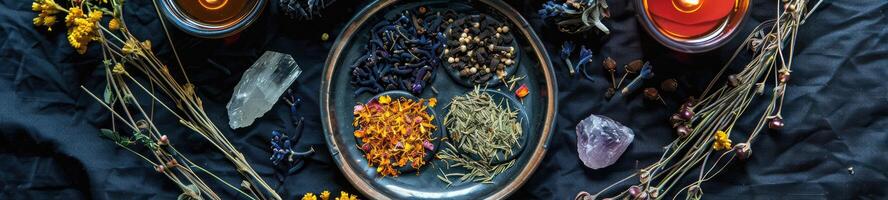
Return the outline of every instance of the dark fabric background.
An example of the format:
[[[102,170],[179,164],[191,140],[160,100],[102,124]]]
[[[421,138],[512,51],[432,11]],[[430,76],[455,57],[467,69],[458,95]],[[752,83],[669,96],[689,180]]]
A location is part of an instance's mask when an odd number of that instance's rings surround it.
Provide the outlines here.
[[[883,0],[827,0],[799,31],[795,62],[783,113],[787,126],[783,131],[767,131],[752,147],[754,154],[750,160],[737,163],[702,187],[706,198],[722,199],[888,199],[888,153],[888,58],[887,2]],[[68,44],[61,24],[51,32],[33,26],[30,21],[36,14],[30,10],[30,0],[4,0],[0,5],[0,166],[0,199],[173,199],[180,191],[136,156],[97,136],[98,128],[110,127],[110,115],[78,87],[82,85],[98,93],[105,85],[99,62],[101,55],[97,45],[92,45],[88,54],[79,56]],[[307,22],[292,21],[281,15],[276,4],[270,4],[263,16],[235,40],[209,40],[192,37],[170,26],[172,37],[212,119],[246,156],[256,170],[283,195],[292,199],[306,192],[319,192],[323,190],[357,192],[343,177],[326,149],[319,116],[318,92],[323,63],[334,41],[320,41],[321,33],[330,33],[334,39],[348,20],[367,2],[340,0],[324,11],[323,18]],[[669,106],[646,102],[637,94],[607,101],[602,95],[609,83],[603,70],[593,70],[595,81],[568,77],[565,68],[557,67],[559,109],[550,149],[541,165],[526,184],[511,197],[518,199],[569,199],[582,190],[595,192],[655,160],[674,135],[666,119],[686,96],[698,94],[749,31],[759,22],[774,17],[776,1],[755,0],[741,34],[730,43],[709,53],[693,55],[672,52],[651,39],[638,25],[631,2],[614,0],[610,2],[613,18],[607,22],[613,33],[602,39],[593,34],[580,39],[593,48],[598,62],[606,56],[613,56],[621,65],[640,56],[653,63],[656,77],[646,85],[655,86],[663,79],[678,78],[681,82],[679,92],[663,94]],[[306,116],[306,125],[299,149],[314,146],[319,152],[310,158],[305,168],[296,175],[280,177],[281,170],[271,166],[268,142],[272,129],[288,129],[290,121],[285,104],[280,104],[251,126],[237,130],[228,129],[225,105],[242,73],[266,49],[292,54],[305,71],[292,86],[306,103],[300,110]],[[612,166],[599,170],[586,169],[577,158],[574,126],[589,114],[605,115],[620,121],[635,131],[635,140],[620,160]],[[173,142],[193,160],[233,183],[239,178],[225,159],[200,138],[171,121],[168,113],[156,112],[156,118]],[[127,2],[126,21],[137,36],[152,40],[157,53],[166,63],[173,64],[170,48],[150,1],[132,0]],[[543,2],[536,0],[511,3],[531,22],[554,59],[562,42],[570,37],[544,25],[535,14]],[[753,117],[744,117],[735,131],[740,136],[752,129]],[[760,115],[764,105],[757,102],[746,115]],[[233,198],[234,194],[219,187],[222,195]],[[553,63],[560,67],[563,61],[556,59]]]

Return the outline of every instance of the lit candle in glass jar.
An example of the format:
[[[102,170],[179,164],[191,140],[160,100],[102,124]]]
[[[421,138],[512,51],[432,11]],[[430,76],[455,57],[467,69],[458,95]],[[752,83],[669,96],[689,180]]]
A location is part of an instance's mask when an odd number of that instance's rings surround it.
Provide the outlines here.
[[[212,24],[224,24],[236,19],[246,14],[247,9],[253,6],[247,6],[251,0],[176,0],[181,9],[188,15],[197,20],[203,23]]]
[[[694,53],[710,50],[721,45],[732,36],[745,15],[749,0],[637,0],[640,9],[639,16],[645,27],[652,36],[665,45],[678,51]]]

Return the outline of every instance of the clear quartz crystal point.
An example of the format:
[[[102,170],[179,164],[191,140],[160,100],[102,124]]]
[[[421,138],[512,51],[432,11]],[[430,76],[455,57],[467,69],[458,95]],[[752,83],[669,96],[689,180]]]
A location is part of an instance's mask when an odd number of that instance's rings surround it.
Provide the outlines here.
[[[634,134],[631,129],[607,117],[593,114],[583,120],[576,126],[577,142],[577,149],[579,157],[586,166],[593,169],[599,169],[613,164],[622,155],[634,138]]]
[[[245,71],[241,79],[235,87],[230,101],[226,106],[229,118],[229,124],[232,129],[244,127],[251,125],[255,119],[262,116],[273,107],[283,93],[295,80],[300,75],[302,71],[300,67],[290,55],[271,51],[266,51],[250,68]]]

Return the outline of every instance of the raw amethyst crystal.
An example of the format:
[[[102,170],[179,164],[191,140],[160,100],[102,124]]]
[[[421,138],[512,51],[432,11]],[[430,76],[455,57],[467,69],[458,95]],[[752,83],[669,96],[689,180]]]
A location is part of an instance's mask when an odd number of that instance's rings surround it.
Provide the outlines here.
[[[622,155],[634,138],[634,134],[631,129],[607,117],[593,114],[579,123],[576,127],[577,139],[577,150],[580,158],[587,167],[594,169],[599,169],[613,164]]]

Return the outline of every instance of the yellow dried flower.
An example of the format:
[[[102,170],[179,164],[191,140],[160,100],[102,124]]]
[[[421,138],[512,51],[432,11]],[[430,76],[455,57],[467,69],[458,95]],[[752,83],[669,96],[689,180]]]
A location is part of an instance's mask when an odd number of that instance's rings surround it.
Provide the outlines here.
[[[108,26],[108,28],[111,30],[119,30],[120,28],[120,20],[117,18],[113,18],[109,21]]]
[[[75,19],[82,18],[84,17],[84,14],[81,8],[77,7],[71,7],[73,8],[69,8],[69,11],[65,18],[66,26],[72,27],[75,23]]]
[[[114,67],[112,69],[112,73],[117,74],[124,74],[126,72],[123,65],[120,63],[116,63]]]
[[[138,51],[139,45],[138,41],[132,38],[129,38],[120,50],[126,55],[134,53]]]
[[[383,104],[387,104],[391,102],[391,97],[387,95],[384,95],[378,98],[379,103]]]
[[[317,200],[317,197],[312,193],[306,193],[302,198],[302,200]]]
[[[57,14],[59,11],[56,4],[53,0],[37,0],[32,3],[32,10],[41,12],[33,20],[33,24],[36,26],[46,26],[50,32],[52,30],[51,25],[57,22],[55,14]]]
[[[324,190],[320,195],[321,200],[329,200],[330,194],[330,192],[326,190]]]
[[[732,147],[732,142],[728,137],[725,131],[718,130],[715,134],[715,140],[713,144],[713,149],[717,151],[731,149]]]
[[[340,195],[341,196],[334,199],[337,200],[356,200],[357,198],[357,196],[355,195],[350,195],[344,191],[341,191]]]

